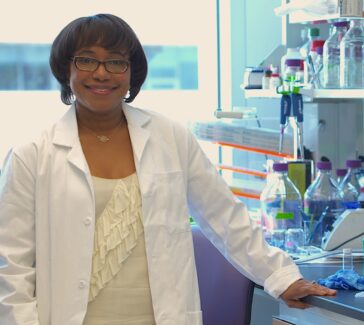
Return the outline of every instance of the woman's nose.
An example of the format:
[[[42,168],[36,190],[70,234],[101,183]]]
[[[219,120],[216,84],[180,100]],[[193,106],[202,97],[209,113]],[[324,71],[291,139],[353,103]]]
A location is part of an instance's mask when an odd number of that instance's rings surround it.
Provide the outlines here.
[[[107,71],[104,63],[100,63],[98,67],[93,73],[93,77],[100,80],[105,80],[110,78],[110,72]]]

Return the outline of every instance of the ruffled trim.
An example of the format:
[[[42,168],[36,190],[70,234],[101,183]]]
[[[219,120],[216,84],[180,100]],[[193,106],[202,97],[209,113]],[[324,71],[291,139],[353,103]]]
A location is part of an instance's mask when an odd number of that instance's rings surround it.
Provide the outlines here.
[[[92,271],[90,285],[89,302],[94,300],[99,293],[114,276],[120,271],[123,263],[131,253],[137,242],[138,238],[143,232],[143,226],[141,220],[141,198],[138,181],[135,173],[130,178],[130,183],[122,179],[117,183],[110,199],[101,215],[97,219],[95,227],[94,254],[93,252]]]

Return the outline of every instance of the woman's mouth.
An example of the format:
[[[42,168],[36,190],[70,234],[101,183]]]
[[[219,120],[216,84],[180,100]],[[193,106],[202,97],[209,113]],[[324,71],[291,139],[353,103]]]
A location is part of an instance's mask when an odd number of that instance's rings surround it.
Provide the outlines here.
[[[90,90],[93,94],[100,95],[108,95],[112,93],[116,88],[117,87],[112,87],[92,86],[86,86],[86,88]]]

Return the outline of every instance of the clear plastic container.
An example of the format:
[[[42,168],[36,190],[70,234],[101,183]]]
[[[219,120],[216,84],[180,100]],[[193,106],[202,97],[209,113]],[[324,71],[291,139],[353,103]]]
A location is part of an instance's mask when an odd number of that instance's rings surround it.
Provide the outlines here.
[[[285,249],[285,231],[288,229],[302,229],[302,218],[301,214],[302,206],[302,198],[298,190],[288,176],[288,167],[287,163],[273,163],[273,174],[262,193],[261,197],[262,223],[266,238],[266,240],[272,245]]]
[[[270,80],[270,86],[269,84],[270,89],[275,89],[282,84],[282,81],[280,75],[277,73],[272,73]]]
[[[316,47],[315,50],[316,55],[315,58],[314,62],[315,74],[316,79],[313,80],[313,82],[316,88],[320,88],[322,87],[323,79],[323,47]]]
[[[320,31],[319,28],[313,27],[308,30],[308,37],[304,44],[300,47],[300,51],[301,57],[305,60],[310,50],[311,41],[319,39],[320,35]]]
[[[318,64],[317,59],[318,55],[322,56],[323,50],[318,49],[323,48],[325,41],[323,40],[313,40],[310,44],[310,50],[306,59],[304,62],[304,83],[307,84],[311,84],[313,83],[316,88],[320,88],[321,86],[320,84],[314,83],[314,72],[316,73],[317,71],[314,66]],[[320,62],[322,62],[322,58],[320,58]],[[322,63],[319,64],[322,65]]]
[[[360,186],[358,181],[358,177],[361,171],[361,160],[346,160],[346,166],[348,169],[347,173],[340,184],[340,187],[343,192],[343,203],[346,209],[356,209],[360,207],[359,199],[360,191]]]
[[[358,193],[360,193],[360,187],[361,189],[360,182],[360,178],[362,177],[362,173],[361,164],[362,166],[361,160],[357,159],[352,159],[354,160],[346,160],[346,166],[348,170],[348,171],[343,180],[343,182],[348,182],[354,186]]]
[[[349,27],[349,23],[345,21],[341,22],[335,22],[332,26],[332,30],[331,34],[325,43],[323,49],[323,79],[322,86],[325,88],[331,88],[333,89],[340,88],[340,44]]]
[[[364,88],[364,31],[361,19],[356,19],[351,21],[350,28],[345,35],[342,40],[340,44],[340,87],[343,88],[353,89]]]
[[[309,186],[304,195],[304,208],[307,219],[305,228],[306,232],[306,244],[309,245],[321,246],[322,239],[325,232],[331,230],[332,225],[336,219],[344,210],[342,202],[343,198],[343,195],[331,173],[332,167],[331,162],[317,162],[317,175],[313,183]]]
[[[285,62],[285,68],[283,76],[283,84],[287,86],[291,91],[295,85],[300,83],[303,81],[301,80],[300,80],[298,75],[301,67],[301,64],[302,60],[300,59],[286,59]]]
[[[353,270],[354,267],[353,262],[353,258],[352,249],[350,248],[344,248],[342,254],[342,269],[345,270]]]
[[[281,73],[283,76],[286,68],[286,60],[303,60],[303,59],[300,53],[300,49],[298,48],[287,48],[287,52],[286,53],[281,59]]]

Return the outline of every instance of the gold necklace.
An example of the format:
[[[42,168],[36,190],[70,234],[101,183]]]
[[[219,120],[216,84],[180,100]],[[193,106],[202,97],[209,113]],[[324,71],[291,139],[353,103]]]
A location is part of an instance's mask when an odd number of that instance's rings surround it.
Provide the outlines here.
[[[100,142],[105,143],[111,140],[110,135],[112,135],[122,123],[124,119],[119,120],[121,121],[112,129],[107,131],[111,131],[111,132],[109,136],[103,135],[99,135],[94,131],[91,128],[87,127],[83,124],[79,122],[80,126],[81,126],[91,132]]]

